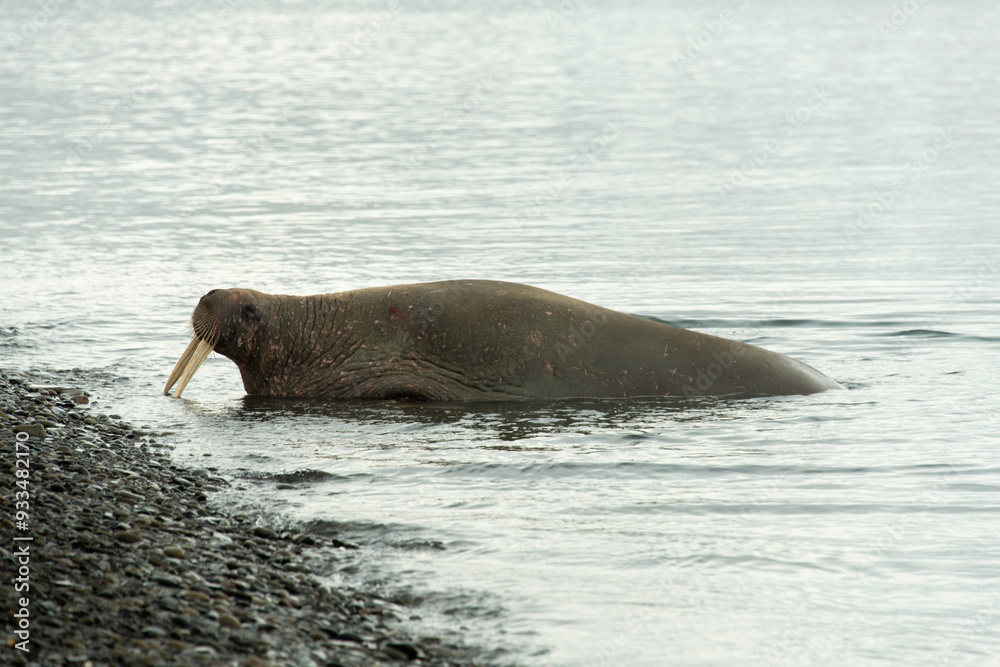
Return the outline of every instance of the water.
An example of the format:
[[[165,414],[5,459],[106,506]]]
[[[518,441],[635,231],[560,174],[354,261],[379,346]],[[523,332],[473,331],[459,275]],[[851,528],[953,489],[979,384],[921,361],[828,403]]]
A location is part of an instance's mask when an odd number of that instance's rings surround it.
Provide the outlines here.
[[[0,362],[7,370],[72,370],[100,400],[94,408],[164,431],[181,462],[216,466],[239,480],[230,502],[317,524],[364,545],[365,563],[347,573],[393,594],[419,598],[420,632],[462,631],[524,665],[979,665],[1000,663],[1000,461],[997,454],[1000,285],[999,9],[992,3],[859,3],[493,2],[162,2],[150,3],[0,3]],[[214,287],[245,286],[269,292],[304,294],[416,281],[477,277],[529,283],[618,309],[758,344],[805,360],[850,388],[813,396],[682,404],[642,401],[496,406],[345,405],[245,399],[235,365],[210,357],[180,402],[160,395],[166,376],[186,344],[188,317],[199,296]]]

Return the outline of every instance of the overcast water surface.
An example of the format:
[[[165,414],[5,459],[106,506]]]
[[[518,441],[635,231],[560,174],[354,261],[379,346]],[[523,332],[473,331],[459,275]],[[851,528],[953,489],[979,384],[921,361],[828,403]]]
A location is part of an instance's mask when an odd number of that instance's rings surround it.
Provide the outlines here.
[[[0,367],[37,373],[71,369],[98,401],[93,407],[162,432],[180,462],[229,474],[237,487],[224,502],[314,524],[364,547],[346,575],[423,603],[407,611],[424,634],[458,631],[520,665],[1000,665],[1000,298],[1000,8],[996,3],[548,1],[527,2],[298,2],[161,0],[152,2],[0,2]],[[162,396],[162,384],[188,341],[187,320],[200,295],[215,287],[243,286],[274,293],[306,294],[450,278],[491,278],[533,284],[597,304],[768,347],[808,362],[848,388],[806,397],[685,402],[642,400],[487,406],[324,403],[246,399],[236,367],[224,357],[210,357],[180,400]]]

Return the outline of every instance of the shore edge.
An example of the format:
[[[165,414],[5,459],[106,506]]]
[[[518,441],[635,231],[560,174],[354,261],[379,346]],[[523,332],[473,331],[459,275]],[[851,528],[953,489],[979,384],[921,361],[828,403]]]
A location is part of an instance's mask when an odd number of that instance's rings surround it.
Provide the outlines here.
[[[443,667],[475,667],[495,664],[495,656],[450,638],[410,637],[398,629],[398,620],[417,612],[366,591],[332,586],[323,577],[353,546],[326,535],[276,529],[209,503],[210,495],[228,485],[227,479],[176,464],[155,438],[112,415],[92,414],[87,391],[71,386],[42,386],[23,374],[0,372],[0,452],[5,473],[0,478],[1,535],[0,551],[5,573],[5,664],[97,665],[236,665],[240,666],[315,665],[323,667],[404,664]]]

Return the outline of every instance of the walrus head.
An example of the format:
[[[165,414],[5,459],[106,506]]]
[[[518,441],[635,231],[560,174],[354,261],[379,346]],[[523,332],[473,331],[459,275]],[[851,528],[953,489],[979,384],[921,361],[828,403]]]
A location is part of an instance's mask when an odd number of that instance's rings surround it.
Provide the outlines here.
[[[167,395],[174,384],[178,383],[174,396],[179,398],[192,377],[213,350],[233,360],[240,368],[245,384],[252,385],[255,381],[254,366],[251,362],[256,358],[263,338],[262,332],[266,329],[269,306],[267,295],[248,289],[213,289],[201,298],[191,317],[191,324],[194,334],[190,343],[175,366],[163,391]]]

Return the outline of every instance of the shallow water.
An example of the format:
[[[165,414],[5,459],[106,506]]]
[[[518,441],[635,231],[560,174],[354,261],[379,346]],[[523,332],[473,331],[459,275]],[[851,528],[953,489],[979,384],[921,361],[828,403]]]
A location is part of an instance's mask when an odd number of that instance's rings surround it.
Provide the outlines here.
[[[136,8],[125,2],[63,3],[41,20],[34,5],[0,1],[0,364],[14,370],[77,369],[104,410],[163,431],[182,462],[215,466],[242,479],[230,502],[268,508],[365,544],[370,569],[350,574],[420,599],[425,631],[464,628],[472,640],[506,647],[510,661],[525,665],[886,664],[992,664],[1000,660],[1000,470],[996,368],[1000,367],[1000,197],[1000,60],[998,8],[988,3],[926,4],[894,18],[892,3],[784,3],[524,2],[370,3],[188,2],[165,0]],[[201,293],[225,285],[300,294],[469,276],[526,282],[610,307],[753,343],[802,359],[849,387],[809,397],[683,403],[602,401],[500,406],[345,405],[245,398],[234,364],[210,357],[179,402],[160,395],[166,377],[187,342],[187,319]]]

